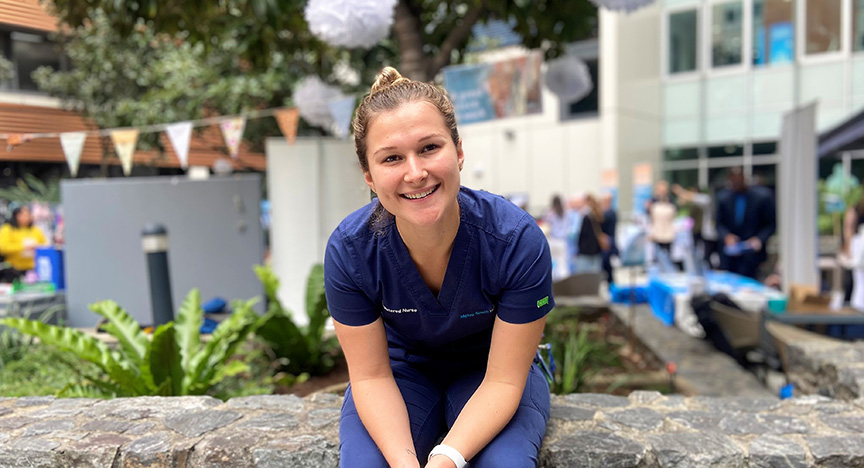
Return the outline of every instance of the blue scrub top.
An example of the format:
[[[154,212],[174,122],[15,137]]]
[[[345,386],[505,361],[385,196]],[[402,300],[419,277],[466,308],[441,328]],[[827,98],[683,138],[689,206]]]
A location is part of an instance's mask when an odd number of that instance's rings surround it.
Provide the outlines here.
[[[324,269],[326,294],[330,313],[337,322],[350,326],[363,326],[383,317],[391,358],[417,364],[441,364],[471,367],[486,365],[495,316],[509,323],[529,323],[546,315],[554,305],[551,290],[551,257],[545,236],[530,215],[502,197],[461,187],[457,197],[461,212],[460,223],[440,292],[436,297],[422,279],[396,227],[393,216],[382,210],[377,199],[348,216],[331,235],[326,249]]]

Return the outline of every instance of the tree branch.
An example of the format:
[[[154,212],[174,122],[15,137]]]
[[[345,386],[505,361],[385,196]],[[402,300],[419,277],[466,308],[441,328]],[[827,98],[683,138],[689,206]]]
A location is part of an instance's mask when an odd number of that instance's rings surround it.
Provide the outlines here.
[[[405,76],[414,80],[427,81],[428,79],[425,72],[428,60],[423,51],[423,42],[420,18],[413,12],[408,0],[399,0],[395,8],[393,30],[399,44],[400,72]]]
[[[466,14],[459,25],[452,29],[442,43],[437,54],[429,64],[426,72],[430,79],[434,77],[442,68],[450,63],[451,55],[452,51],[463,44],[470,36],[473,25],[477,23],[486,8],[485,1],[480,1],[470,10]]]

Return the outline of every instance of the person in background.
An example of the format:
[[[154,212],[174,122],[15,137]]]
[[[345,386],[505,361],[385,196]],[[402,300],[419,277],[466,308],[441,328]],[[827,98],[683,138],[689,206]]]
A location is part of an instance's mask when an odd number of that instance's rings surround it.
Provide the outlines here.
[[[601,244],[604,237],[600,229],[603,222],[603,213],[598,202],[592,195],[588,195],[585,200],[587,208],[581,224],[578,242],[579,251],[577,255],[576,268],[576,273],[597,272],[601,271],[603,246],[602,248]]]
[[[768,189],[760,186],[747,187],[742,168],[733,166],[727,174],[728,189],[718,195],[716,224],[718,235],[724,245],[721,255],[721,269],[756,279],[760,264],[767,258],[765,248],[769,238],[776,232],[775,205],[773,195]]]
[[[39,228],[33,225],[30,208],[26,205],[16,206],[12,211],[12,216],[9,222],[0,227],[0,253],[10,265],[14,269],[21,273],[35,268],[35,248],[48,244],[45,236]]]
[[[553,280],[557,280],[565,278],[569,275],[570,269],[567,244],[568,216],[560,196],[553,196],[550,209],[544,214],[543,221],[545,226],[553,262]]]
[[[853,281],[852,266],[857,263],[862,259],[853,259],[851,246],[853,238],[859,231],[864,221],[864,196],[856,204],[848,206],[844,214],[842,235],[841,240],[841,256],[843,261],[840,263],[844,265],[843,273],[844,297],[845,302],[850,302],[853,286]]]
[[[692,205],[692,209],[694,224],[693,233],[694,243],[697,249],[697,255],[694,256],[694,260],[699,261],[698,249],[701,249],[701,259],[712,269],[719,268],[719,257],[717,253],[717,246],[718,240],[715,222],[714,204],[711,195],[694,190],[687,190],[677,184],[673,184],[672,191],[677,197]]]
[[[571,195],[568,199],[567,234],[567,238],[568,258],[570,262],[570,272],[574,273],[578,271],[576,262],[579,249],[578,247],[579,237],[584,216],[583,210],[585,209],[585,193],[578,192]]]
[[[603,241],[601,239],[602,257],[602,267],[606,275],[607,285],[613,284],[613,270],[611,262],[611,258],[618,255],[617,245],[615,239],[615,234],[617,227],[617,214],[613,207],[613,198],[611,193],[605,193],[601,199],[602,220],[600,232],[606,236],[606,246],[602,245]]]
[[[669,187],[668,182],[661,180],[655,183],[653,197],[648,203],[647,211],[649,215],[650,226],[649,233],[649,237],[654,243],[656,247],[655,251],[658,259],[664,254],[671,262],[671,245],[675,238],[676,233],[674,225],[674,221],[677,215],[678,208],[672,201],[669,194]]]

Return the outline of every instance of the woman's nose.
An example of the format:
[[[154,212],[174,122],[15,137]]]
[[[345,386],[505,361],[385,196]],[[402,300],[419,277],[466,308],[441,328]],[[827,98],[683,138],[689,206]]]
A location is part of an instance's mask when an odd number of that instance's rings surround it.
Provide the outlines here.
[[[405,181],[410,183],[422,180],[426,178],[428,174],[425,168],[425,165],[421,158],[414,156],[409,156],[407,160],[407,164],[405,176]]]

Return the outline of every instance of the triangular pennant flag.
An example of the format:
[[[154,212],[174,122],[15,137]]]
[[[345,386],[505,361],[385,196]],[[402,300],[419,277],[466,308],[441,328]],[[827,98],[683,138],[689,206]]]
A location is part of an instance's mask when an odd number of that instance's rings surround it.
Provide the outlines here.
[[[225,141],[227,147],[232,158],[235,159],[238,157],[239,148],[246,122],[245,117],[240,116],[221,121],[220,125]]]
[[[124,175],[128,176],[131,172],[133,156],[139,133],[138,129],[132,129],[128,130],[112,130],[110,136],[115,146],[115,150],[122,164]]]
[[[352,115],[355,107],[355,98],[351,96],[327,102],[328,106],[334,121],[334,131],[339,137],[344,139],[349,135]]]
[[[291,108],[289,109],[279,109],[274,112],[274,115],[280,128],[280,129],[288,142],[293,145],[295,143],[297,134],[299,118],[299,112],[297,108]]]
[[[179,122],[167,126],[165,130],[181,164],[181,167],[185,170],[188,166],[188,160],[189,146],[191,137],[191,133],[193,126],[192,122]]]
[[[62,148],[68,163],[72,177],[77,177],[77,173],[79,166],[80,159],[86,137],[86,132],[68,132],[66,133],[61,133],[59,136]]]

